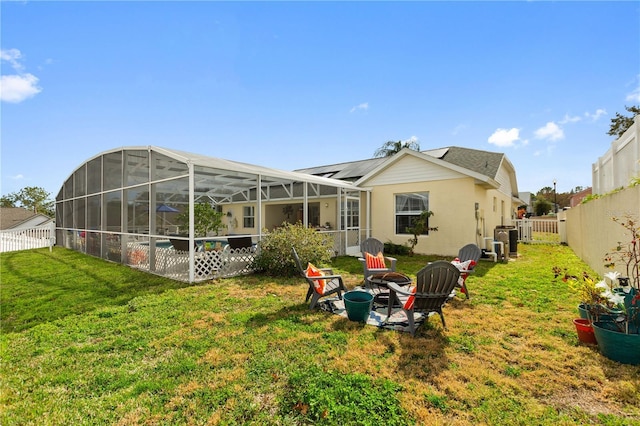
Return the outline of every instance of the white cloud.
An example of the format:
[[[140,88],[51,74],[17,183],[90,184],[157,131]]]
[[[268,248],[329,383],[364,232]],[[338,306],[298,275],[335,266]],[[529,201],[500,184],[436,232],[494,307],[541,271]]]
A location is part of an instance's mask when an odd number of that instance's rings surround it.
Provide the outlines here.
[[[454,136],[458,134],[462,131],[468,127],[467,124],[460,124],[454,128],[452,132],[452,136],[453,134]]]
[[[565,114],[565,117],[558,123],[563,124],[572,123],[581,121],[583,119],[579,116],[570,116],[569,114]]]
[[[596,121],[601,117],[607,115],[607,114],[606,110],[602,109],[598,109],[593,113],[585,112],[584,116],[585,115],[588,118],[592,119],[592,121]]]
[[[20,180],[24,178],[25,177],[21,174],[19,174],[17,175],[9,177],[14,180]]]
[[[365,102],[351,108],[350,112],[352,113],[358,110],[368,110],[369,106],[370,105],[366,102]]]
[[[21,52],[17,49],[2,49],[0,52],[0,59],[8,62],[15,71],[19,72],[23,70],[23,65],[18,61],[22,58]]]
[[[516,142],[520,139],[519,135],[520,129],[516,128],[509,129],[505,129],[499,128],[488,138],[488,142],[495,145],[499,147],[509,147],[514,146],[515,142]]]
[[[640,103],[640,87],[638,87],[626,96],[625,101],[630,102],[636,103]]]
[[[31,74],[24,74],[22,75],[11,75],[1,76],[0,81],[0,100],[12,103],[18,103],[34,96],[42,90],[41,88],[37,86],[39,79]]]
[[[9,63],[17,74],[6,75],[2,75],[0,79],[0,100],[5,102],[18,103],[34,96],[43,90],[38,85],[39,79],[32,74],[23,72],[24,68],[20,62],[22,57],[21,52],[17,49],[2,49],[0,52],[0,59]]]
[[[564,139],[564,132],[556,123],[552,122],[548,122],[545,126],[538,129],[534,132],[536,139],[547,139],[553,141]]]

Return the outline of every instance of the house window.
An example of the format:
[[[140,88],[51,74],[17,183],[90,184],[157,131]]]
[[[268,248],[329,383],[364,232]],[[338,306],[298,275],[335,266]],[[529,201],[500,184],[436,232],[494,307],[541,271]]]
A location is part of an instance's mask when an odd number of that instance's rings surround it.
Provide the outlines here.
[[[344,216],[342,216],[340,221],[342,229],[349,229],[354,228],[359,226],[359,199],[346,199],[346,208],[345,215],[347,220],[346,227],[344,221]]]
[[[253,228],[255,225],[255,207],[253,206],[247,206],[243,207],[243,227],[246,228]]]
[[[429,192],[421,192],[419,193],[413,193],[397,194],[395,197],[395,230],[396,234],[410,234],[412,233],[408,230],[419,217],[422,212],[429,209]],[[427,225],[424,234],[428,235],[428,218],[427,221]]]

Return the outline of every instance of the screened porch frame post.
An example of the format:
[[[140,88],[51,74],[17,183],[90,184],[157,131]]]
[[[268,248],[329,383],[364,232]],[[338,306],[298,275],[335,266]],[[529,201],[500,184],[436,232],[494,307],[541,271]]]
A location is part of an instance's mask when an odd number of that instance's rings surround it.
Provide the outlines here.
[[[193,162],[189,161],[187,162],[189,173],[189,208],[188,206],[189,214],[189,282],[192,283],[195,281],[195,259],[194,261],[195,254],[194,246],[195,222],[194,218],[195,210],[195,175]]]

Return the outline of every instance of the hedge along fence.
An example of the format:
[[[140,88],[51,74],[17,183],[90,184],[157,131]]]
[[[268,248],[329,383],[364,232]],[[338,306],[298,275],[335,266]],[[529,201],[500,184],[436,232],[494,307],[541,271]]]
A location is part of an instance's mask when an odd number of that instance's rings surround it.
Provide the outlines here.
[[[620,242],[630,242],[630,235],[621,225],[613,221],[613,217],[621,218],[630,214],[640,221],[640,184],[589,201],[566,211],[567,243],[581,259],[602,276],[607,271],[604,266],[604,257],[606,253],[611,251]],[[626,271],[620,266],[615,269],[625,276]]]

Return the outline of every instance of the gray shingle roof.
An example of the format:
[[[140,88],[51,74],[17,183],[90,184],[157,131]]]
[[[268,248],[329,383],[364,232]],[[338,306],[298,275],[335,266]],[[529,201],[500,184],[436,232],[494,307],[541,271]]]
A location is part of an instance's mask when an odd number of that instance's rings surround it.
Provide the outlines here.
[[[7,230],[12,228],[38,215],[27,209],[20,207],[0,207],[0,230]]]
[[[432,150],[422,151],[423,153],[483,175],[495,180],[495,178],[504,155],[505,154],[458,147],[446,147]],[[331,165],[320,166],[295,170],[298,172],[350,181],[355,181],[362,177],[388,159],[383,157],[351,162],[338,163]]]
[[[440,159],[450,163],[478,173],[493,179],[495,179],[504,155],[505,154],[486,151],[457,147],[449,147],[444,155]],[[425,153],[429,154],[429,150]]]

